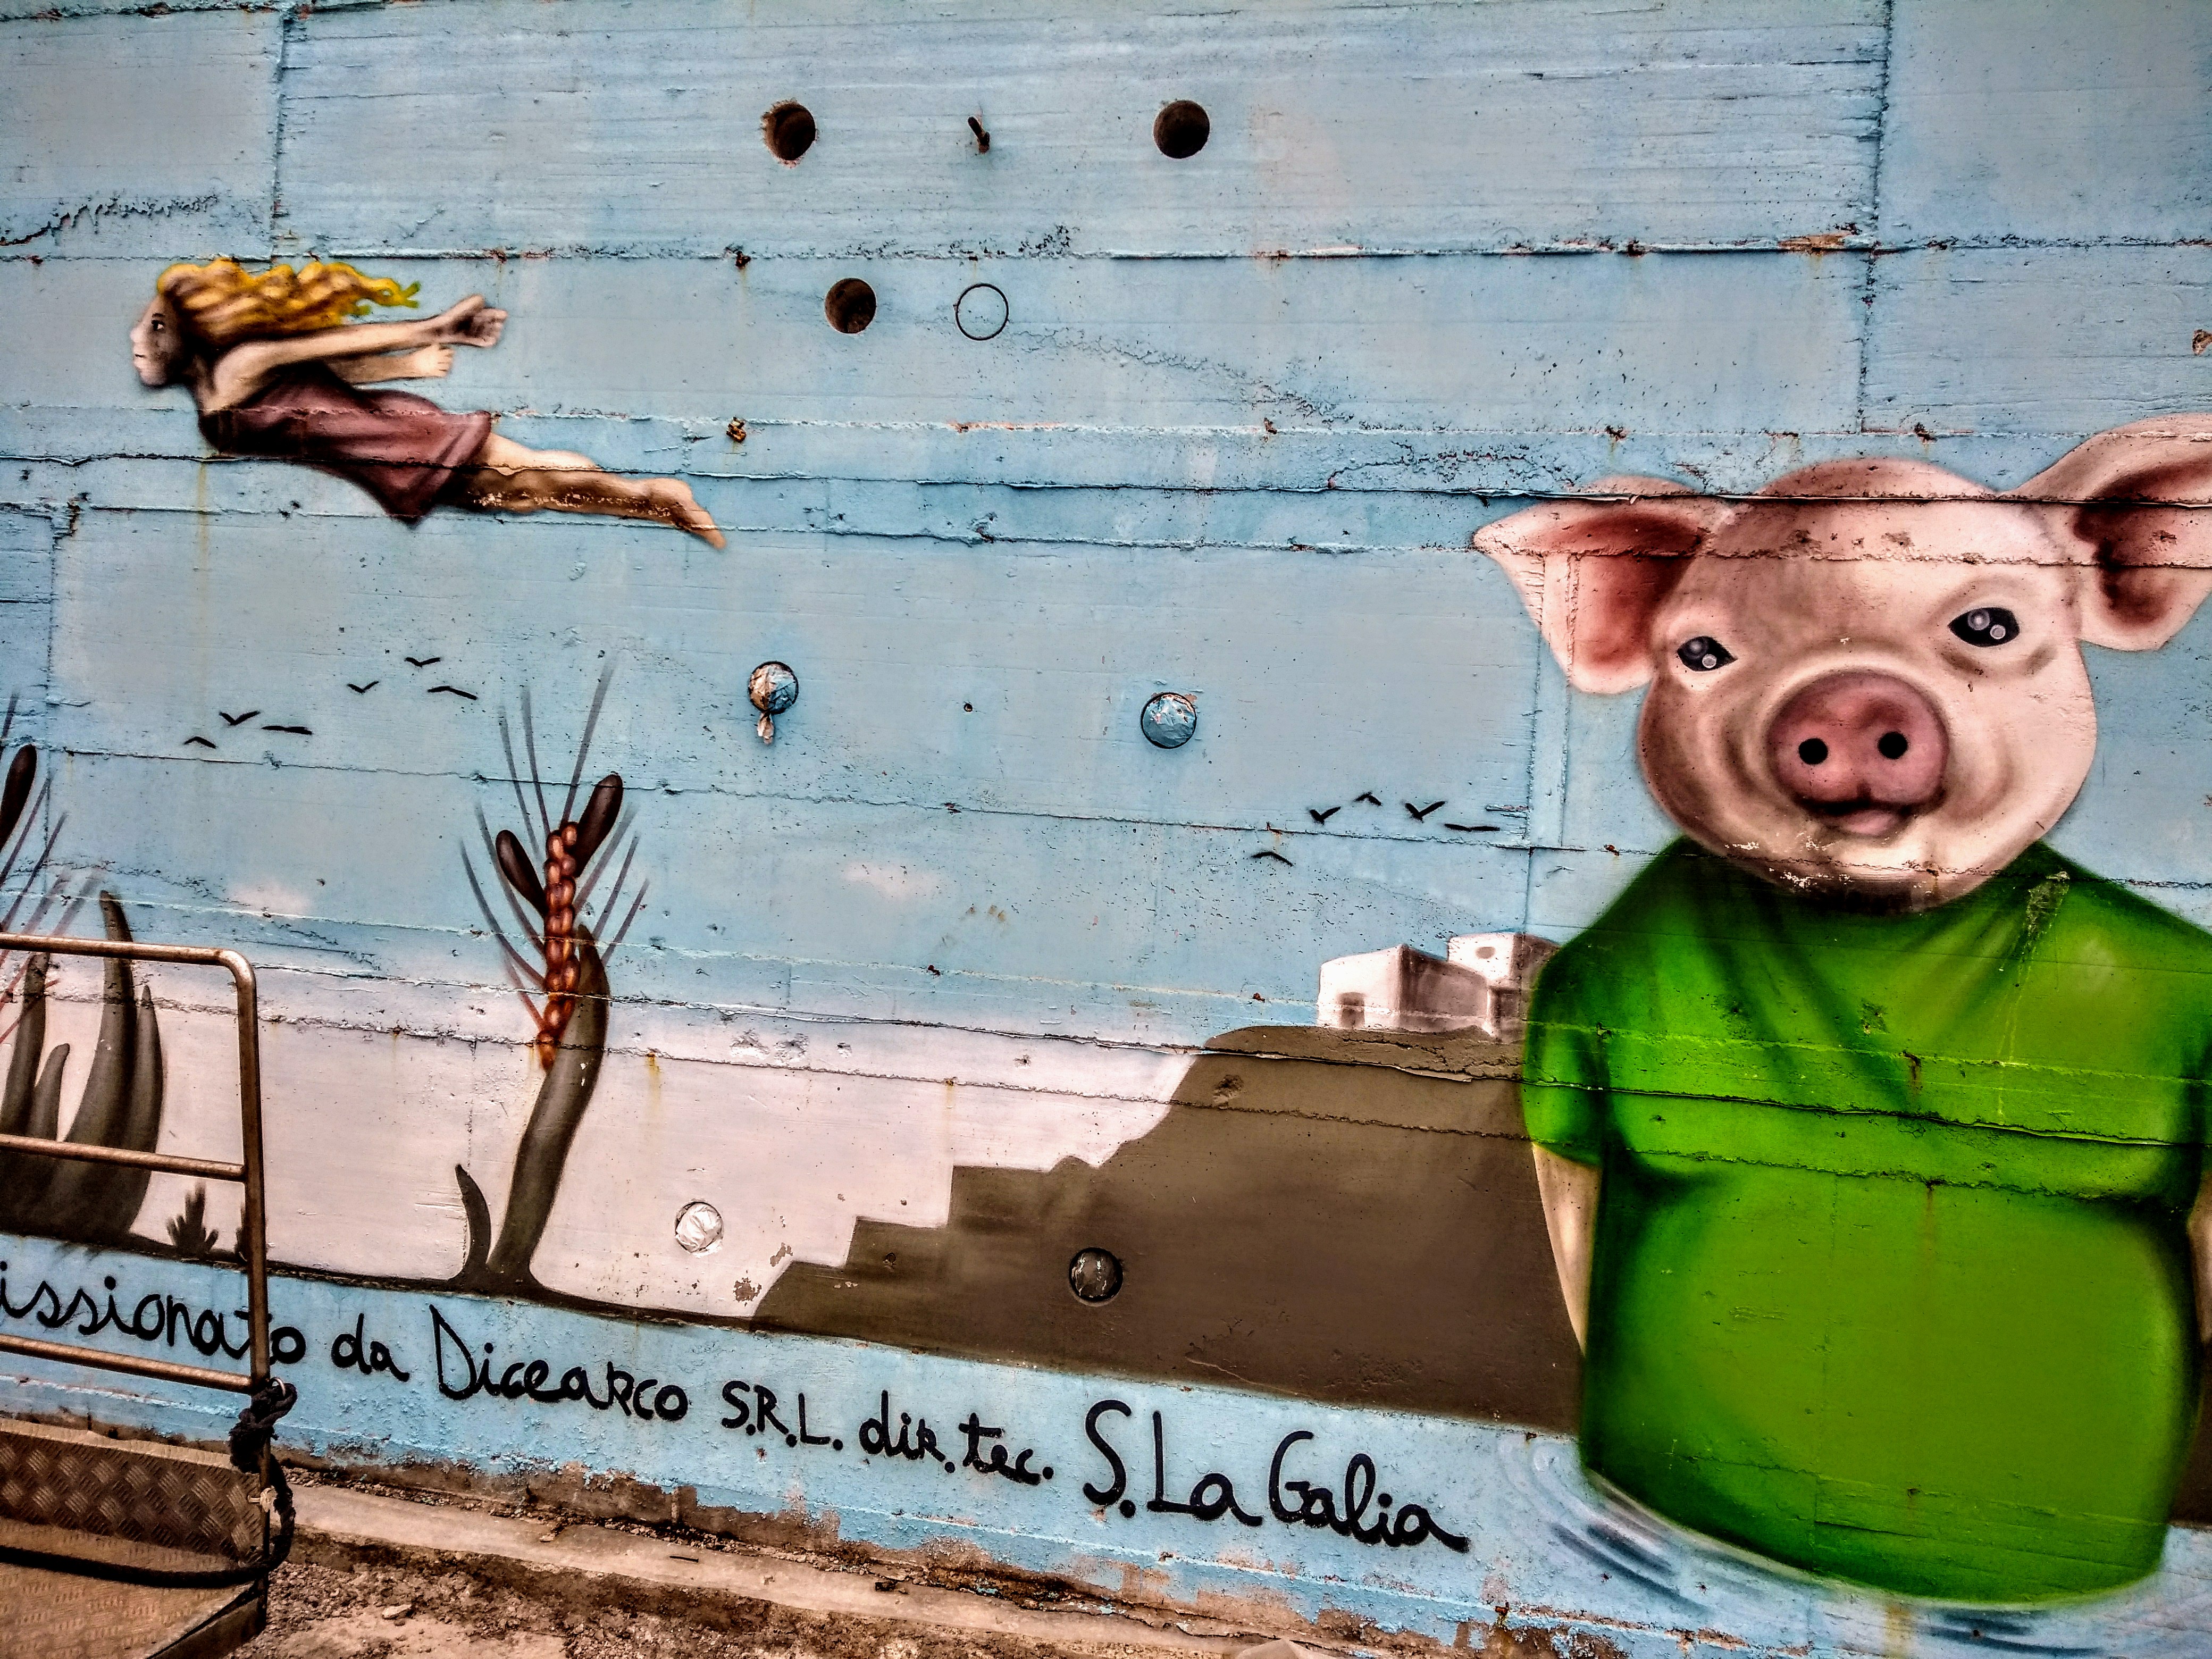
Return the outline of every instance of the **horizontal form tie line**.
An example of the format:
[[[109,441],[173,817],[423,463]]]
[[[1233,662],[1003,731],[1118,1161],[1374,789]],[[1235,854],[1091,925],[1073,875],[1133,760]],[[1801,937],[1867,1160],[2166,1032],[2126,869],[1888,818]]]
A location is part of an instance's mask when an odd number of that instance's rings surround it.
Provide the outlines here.
[[[2111,235],[2095,236],[1942,235],[1893,242],[1852,237],[1834,242],[1818,234],[1705,241],[1540,240],[1474,242],[1457,246],[1321,246],[1310,247],[1021,249],[962,243],[870,244],[759,251],[704,247],[680,240],[629,245],[570,243],[502,246],[321,244],[323,257],[354,261],[370,259],[502,264],[511,260],[580,259],[629,262],[726,264],[734,259],[888,264],[1003,261],[1008,264],[1114,262],[1256,263],[1529,258],[1778,255],[1814,258],[1834,255],[1890,258],[1919,253],[2159,251],[2212,247],[2212,239],[2197,236]],[[40,255],[94,263],[145,264],[143,255]],[[0,242],[0,249],[16,248],[57,232],[44,228]],[[280,252],[242,256],[258,259],[291,257]],[[0,260],[32,258],[31,254],[0,252]]]

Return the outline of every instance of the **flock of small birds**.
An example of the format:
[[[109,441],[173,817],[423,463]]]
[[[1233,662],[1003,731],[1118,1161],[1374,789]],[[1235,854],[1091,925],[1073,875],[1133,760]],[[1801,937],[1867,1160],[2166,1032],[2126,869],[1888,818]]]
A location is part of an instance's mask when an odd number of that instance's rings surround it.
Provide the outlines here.
[[[235,729],[259,718],[264,711],[256,708],[235,714],[219,709],[216,710],[226,730]],[[304,737],[314,736],[313,729],[305,724],[269,721],[259,726],[260,732]],[[477,694],[453,684],[441,683],[425,688],[424,695],[447,695],[472,702],[479,701]],[[404,661],[416,672],[443,662],[443,657],[435,655],[423,657],[404,656]],[[204,733],[196,732],[184,739],[181,747],[198,747],[218,751],[219,744]],[[380,677],[364,683],[345,682],[349,691],[366,696],[384,683]]]
[[[1305,809],[1314,826],[1326,827],[1346,805],[1365,805],[1382,809],[1385,803],[1370,789],[1352,798],[1352,802]],[[1401,809],[1415,823],[1425,825],[1431,816],[1449,803],[1448,797],[1419,806],[1410,801],[1401,801]],[[1443,828],[1462,833],[1498,833],[1502,826],[1489,823],[1462,823],[1443,821]],[[1293,861],[1272,846],[1250,854],[1253,860],[1270,860],[1294,868]],[[1280,835],[1271,823],[1267,826],[1270,833]]]
[[[1305,810],[1314,826],[1325,827],[1348,804],[1382,807],[1385,804],[1372,790],[1360,792],[1351,802]],[[1424,824],[1449,802],[1447,797],[1419,806],[1410,800],[1399,803],[1404,811],[1416,824]],[[1468,834],[1499,832],[1500,824],[1444,821],[1443,829]],[[475,693],[447,683],[426,687],[424,695],[448,695],[471,702],[479,700]],[[303,724],[264,723],[261,731],[309,737],[313,731]],[[258,708],[236,714],[216,710],[226,727],[235,728],[263,714]],[[1269,860],[1295,868],[1293,861],[1272,846],[1250,854],[1253,860]],[[417,672],[443,662],[442,656],[404,657],[404,662]],[[357,695],[368,695],[383,683],[380,678],[360,684],[347,682],[348,689]],[[184,747],[200,746],[215,750],[219,745],[204,735],[196,733],[184,740]]]

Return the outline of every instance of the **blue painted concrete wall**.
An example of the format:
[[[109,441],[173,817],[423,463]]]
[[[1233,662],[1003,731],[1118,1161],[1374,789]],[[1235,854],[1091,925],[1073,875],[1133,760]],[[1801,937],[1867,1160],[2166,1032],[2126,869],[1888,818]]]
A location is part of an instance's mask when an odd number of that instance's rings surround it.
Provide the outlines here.
[[[1192,1047],[1234,1025],[1309,1021],[1322,960],[1485,930],[1571,936],[1673,836],[1635,772],[1632,702],[1571,693],[1471,532],[1511,510],[1627,471],[1735,493],[1827,457],[1908,456],[2007,488],[2110,426],[2212,405],[2212,9],[2187,3],[1496,3],[1194,8],[490,1],[170,8],[0,3],[0,670],[53,779],[50,872],[117,891],[142,937],[239,945],[264,967],[276,1255],[307,1273],[428,1281],[464,1249],[457,1162],[498,1186],[537,1082],[462,862],[514,802],[495,721],[532,696],[549,771],[562,781],[599,675],[615,672],[592,758],[630,784],[649,902],[617,959],[611,1058],[539,1270],[577,1297],[729,1320],[746,1314],[787,1261],[839,1262],[856,1219],[941,1220],[952,1168],[1097,1161],[1156,1121]],[[730,537],[722,552],[648,524],[441,512],[409,528],[340,479],[210,453],[183,392],[140,387],[124,338],[166,264],[335,257],[420,286],[429,309],[481,292],[513,320],[431,394],[523,441],[687,482]],[[1476,1528],[1476,1554],[1370,1570],[1344,1553],[1270,1557],[1268,1594],[1442,1637],[1501,1600],[1643,1654],[1712,1628],[1770,1650],[1880,1651],[1875,1611],[1778,1580],[1679,1605],[1507,1543],[1542,1460],[1517,1430],[1275,1403],[1264,1428],[1226,1395],[1206,1431],[1242,1472],[1296,1420],[1437,1469],[1435,1511]],[[2056,844],[2197,923],[2212,926],[2212,618],[2152,657],[2091,654],[2103,731],[2097,768]],[[530,1419],[527,1450],[764,1508],[790,1493],[888,1546],[957,1524],[850,1474],[800,1482],[575,1435],[551,1413]],[[1238,1552],[1166,1516],[1102,1545],[1063,1486],[1051,1512],[977,1510],[994,1556],[1055,1572],[1174,1552],[1173,1595],[1252,1595]],[[1130,1385],[825,1345],[815,1363],[848,1419],[884,1377],[1047,1419],[1076,1462],[1085,1405]],[[220,1148],[230,1109],[219,994],[171,975],[173,1141]],[[312,1442],[472,1461],[516,1441],[434,1409],[359,1404],[356,1382],[302,1413]],[[2033,1640],[2203,1642],[2202,1544],[2178,1531],[2166,1572],[2121,1611]],[[634,1342],[746,1376],[760,1337],[608,1326],[514,1304],[501,1343]],[[299,1279],[279,1296],[319,1352],[361,1300],[426,1340],[422,1297]],[[667,1241],[669,1216],[710,1196],[732,1229],[710,1282]],[[777,659],[803,687],[772,745],[755,738],[745,677]],[[1199,736],[1171,753],[1143,740],[1137,712],[1163,689],[1195,699]],[[1171,97],[1205,104],[1212,136],[1188,161],[1153,148],[1152,116]],[[118,1270],[21,1243],[9,1293]],[[763,111],[805,101],[821,136],[795,167],[763,144]],[[1006,331],[965,338],[953,303],[983,281],[1007,295]],[[856,276],[878,297],[865,332],[829,327],[824,292]],[[98,1410],[174,1425],[173,1407],[111,1392]],[[182,1188],[161,1182],[137,1229],[158,1238]],[[179,1286],[202,1270],[106,1258]]]

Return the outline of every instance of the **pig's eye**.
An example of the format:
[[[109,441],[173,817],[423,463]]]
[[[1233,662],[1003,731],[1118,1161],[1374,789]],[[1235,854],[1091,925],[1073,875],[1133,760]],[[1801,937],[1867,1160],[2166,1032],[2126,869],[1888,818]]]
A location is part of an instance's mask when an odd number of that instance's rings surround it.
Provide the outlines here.
[[[1694,636],[1678,647],[1677,655],[1685,666],[1694,672],[1702,672],[1716,670],[1736,660],[1723,645],[1711,636]]]
[[[2001,608],[1989,607],[1972,610],[1954,619],[1949,625],[1954,635],[1968,644],[1984,647],[2002,644],[2017,637],[2020,629],[2017,618],[2011,611]]]

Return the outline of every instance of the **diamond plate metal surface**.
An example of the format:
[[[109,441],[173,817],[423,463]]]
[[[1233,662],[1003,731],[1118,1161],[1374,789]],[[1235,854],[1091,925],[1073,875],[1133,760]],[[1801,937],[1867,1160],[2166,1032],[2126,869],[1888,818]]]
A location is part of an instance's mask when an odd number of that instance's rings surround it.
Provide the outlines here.
[[[255,1500],[260,1483],[214,1453],[152,1442],[113,1440],[80,1431],[19,1422],[0,1422],[0,1519],[68,1530],[206,1558],[209,1568],[255,1560],[264,1547],[266,1516]]]
[[[146,1659],[178,1650],[191,1637],[218,1621],[226,1611],[262,1595],[258,1587],[192,1590],[155,1589],[109,1583],[60,1572],[0,1568],[0,1646],[10,1659]]]

